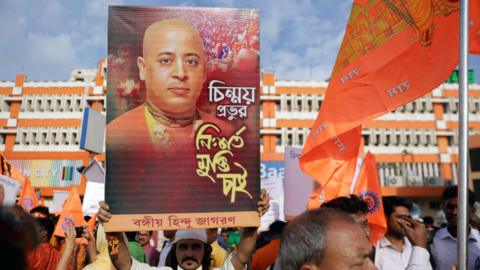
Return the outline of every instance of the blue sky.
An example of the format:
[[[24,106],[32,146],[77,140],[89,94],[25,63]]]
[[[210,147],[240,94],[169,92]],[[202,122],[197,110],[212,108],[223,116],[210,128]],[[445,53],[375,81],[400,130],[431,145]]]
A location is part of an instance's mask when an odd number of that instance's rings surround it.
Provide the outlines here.
[[[261,10],[261,70],[275,71],[277,79],[306,80],[312,79],[321,80],[328,78],[344,33],[344,29],[351,7],[351,1],[313,0],[277,0],[253,1],[249,0],[237,1],[136,1],[92,0],[78,1],[44,0],[31,1],[25,0],[0,0],[0,54],[0,80],[14,81],[16,74],[24,72],[32,81],[67,80],[72,68],[95,68],[99,59],[106,57],[107,39],[107,10],[109,4],[118,4],[152,6],[191,6],[256,8]],[[470,56],[470,67],[475,69],[476,81],[480,81],[480,56]]]

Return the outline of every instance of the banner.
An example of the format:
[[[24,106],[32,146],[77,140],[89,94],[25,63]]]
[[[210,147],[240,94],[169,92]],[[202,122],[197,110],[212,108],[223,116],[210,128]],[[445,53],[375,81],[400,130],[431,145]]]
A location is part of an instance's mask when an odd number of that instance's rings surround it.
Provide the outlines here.
[[[377,1],[354,1],[342,44],[338,53],[324,101],[306,142],[301,160],[302,169],[323,185],[343,166],[349,161],[356,158],[360,141],[360,132],[362,123],[393,110],[429,92],[444,81],[458,63],[459,31],[459,1],[422,1],[418,0],[400,1]]]
[[[60,213],[62,210],[64,203],[68,197],[69,193],[69,191],[59,190],[54,190],[53,193],[53,202],[49,207],[49,211],[52,213],[56,213],[54,212]]]
[[[84,170],[82,173],[87,179],[85,191],[83,200],[82,209],[85,214],[94,215],[98,212],[99,208],[99,202],[104,201],[105,183],[105,172],[103,168],[99,162],[95,158],[90,163]]]
[[[15,204],[18,192],[19,192],[21,184],[19,181],[16,181],[6,176],[2,175],[0,175],[0,185],[2,185],[4,190],[4,196],[3,201],[2,203],[0,200],[0,206],[3,202],[3,204],[4,205],[10,206]]]
[[[83,160],[11,160],[10,162],[22,172],[24,176],[29,178],[33,186],[38,187],[68,187],[74,185],[80,185],[81,180],[81,176],[77,169],[77,168],[82,167]]]
[[[299,166],[299,161],[302,150],[301,148],[297,148],[286,146],[284,159],[285,169],[285,178],[284,182],[285,196],[285,216],[289,219],[301,214],[306,210],[310,195],[314,189],[315,182],[313,182],[311,178],[302,172]]]
[[[213,227],[259,226],[259,218],[256,212],[259,195],[259,101],[259,15],[258,10],[206,8],[164,8],[112,6],[109,10],[107,100],[106,156],[107,164],[105,197],[114,217],[105,227],[106,231],[127,231]]]

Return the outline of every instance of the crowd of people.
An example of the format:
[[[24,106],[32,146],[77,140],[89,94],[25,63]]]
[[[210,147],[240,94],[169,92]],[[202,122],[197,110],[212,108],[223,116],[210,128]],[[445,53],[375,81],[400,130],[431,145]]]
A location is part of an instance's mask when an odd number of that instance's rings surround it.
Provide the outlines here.
[[[457,269],[457,241],[458,207],[457,186],[450,186],[445,188],[440,200],[447,222],[439,227],[434,226],[429,218],[417,219],[411,216],[412,200],[397,196],[383,196],[383,205],[387,223],[387,232],[376,244],[372,245],[368,223],[368,205],[357,196],[339,197],[323,204],[321,208],[307,211],[288,222],[276,221],[271,224],[269,230],[257,234],[257,228],[218,228],[162,231],[164,241],[154,244],[159,232],[146,231],[130,232],[104,232],[103,226],[111,217],[107,203],[101,203],[94,228],[85,225],[80,228],[66,227],[65,238],[53,235],[56,219],[45,206],[38,206],[27,212],[19,206],[0,207],[0,248],[4,253],[9,269],[199,269],[303,270],[308,269],[386,269],[390,270],[403,269],[431,269],[446,270]],[[480,269],[480,237],[474,208],[475,196],[469,191],[468,203],[471,220],[469,228],[468,247],[468,269]],[[263,191],[257,207],[260,216],[269,209],[268,195]]]

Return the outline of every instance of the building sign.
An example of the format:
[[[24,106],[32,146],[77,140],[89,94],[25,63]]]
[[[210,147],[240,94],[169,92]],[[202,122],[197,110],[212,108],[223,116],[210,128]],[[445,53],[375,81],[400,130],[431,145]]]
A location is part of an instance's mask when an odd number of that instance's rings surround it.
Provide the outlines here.
[[[446,81],[448,83],[459,83],[459,70],[455,69],[450,76]],[[474,71],[473,69],[469,69],[468,72],[468,83],[471,84],[475,83],[475,76]]]
[[[68,187],[72,185],[79,185],[81,181],[81,175],[76,169],[82,166],[82,160],[9,160],[22,174],[30,179],[32,186],[39,187]]]

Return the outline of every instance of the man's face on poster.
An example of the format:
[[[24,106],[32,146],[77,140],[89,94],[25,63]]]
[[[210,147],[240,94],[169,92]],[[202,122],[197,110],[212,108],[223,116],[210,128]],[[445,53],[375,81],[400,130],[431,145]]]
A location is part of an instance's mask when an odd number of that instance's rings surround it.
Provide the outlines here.
[[[145,32],[143,48],[143,57],[139,57],[137,61],[140,74],[140,79],[144,81],[147,89],[147,101],[153,108],[167,113],[180,114],[190,112],[195,108],[197,100],[202,90],[203,84],[206,79],[205,62],[202,41],[201,37],[195,28],[187,23],[175,20],[169,20],[153,23]]]

